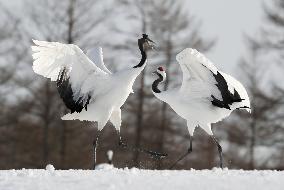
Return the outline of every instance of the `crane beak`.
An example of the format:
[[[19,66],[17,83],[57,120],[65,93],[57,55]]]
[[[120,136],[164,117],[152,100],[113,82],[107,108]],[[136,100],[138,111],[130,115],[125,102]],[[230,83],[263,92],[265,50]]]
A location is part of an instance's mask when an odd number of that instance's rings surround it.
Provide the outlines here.
[[[147,37],[146,41],[147,40],[148,47],[153,50],[156,50],[156,43],[154,41]]]
[[[148,36],[147,39],[147,40],[152,43],[155,44],[154,40],[153,42]]]
[[[152,75],[159,74],[157,73],[159,72],[156,71],[152,72]]]

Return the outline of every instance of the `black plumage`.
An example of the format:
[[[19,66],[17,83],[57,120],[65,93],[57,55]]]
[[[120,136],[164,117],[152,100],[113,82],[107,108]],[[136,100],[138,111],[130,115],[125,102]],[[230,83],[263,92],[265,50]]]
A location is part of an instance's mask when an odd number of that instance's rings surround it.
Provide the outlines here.
[[[152,88],[153,92],[158,93],[162,92],[158,89],[158,87],[159,83],[163,81],[163,77],[160,73],[156,72],[153,72],[157,74],[159,78],[154,81],[152,85]]]
[[[211,101],[213,105],[221,108],[225,108],[231,110],[230,106],[228,105],[231,105],[236,102],[241,102],[242,100],[238,92],[234,88],[234,94],[229,91],[227,82],[221,73],[217,71],[217,74],[212,73],[217,83],[216,85],[220,92],[221,92],[222,100],[222,101],[218,99],[212,95],[211,96],[213,100]]]
[[[60,95],[60,96],[68,109],[70,109],[71,113],[77,112],[81,112],[83,109],[84,107],[87,111],[87,106],[89,103],[91,97],[90,94],[85,102],[82,98],[81,96],[76,102],[73,98],[73,91],[70,82],[69,78],[67,75],[66,69],[64,68],[60,73],[57,80],[57,89]]]

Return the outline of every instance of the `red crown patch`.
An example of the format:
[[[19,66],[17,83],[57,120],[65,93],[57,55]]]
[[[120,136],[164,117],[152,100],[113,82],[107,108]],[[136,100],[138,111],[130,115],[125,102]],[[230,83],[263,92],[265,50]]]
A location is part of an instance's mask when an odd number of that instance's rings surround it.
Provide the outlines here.
[[[159,72],[160,71],[164,71],[164,68],[162,67],[158,67]]]

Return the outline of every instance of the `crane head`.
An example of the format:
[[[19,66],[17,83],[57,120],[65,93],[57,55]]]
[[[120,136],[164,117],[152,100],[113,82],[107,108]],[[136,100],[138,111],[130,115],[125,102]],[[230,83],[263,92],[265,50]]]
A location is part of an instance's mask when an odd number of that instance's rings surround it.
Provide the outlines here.
[[[164,68],[160,66],[161,67],[158,67],[156,71],[152,73],[155,74],[157,74],[160,78],[161,76],[163,80],[162,80],[163,82],[166,78],[166,72]]]
[[[150,39],[147,34],[142,34],[142,38],[138,39],[138,44],[139,48],[141,51],[145,51],[153,49],[155,49],[155,42]]]

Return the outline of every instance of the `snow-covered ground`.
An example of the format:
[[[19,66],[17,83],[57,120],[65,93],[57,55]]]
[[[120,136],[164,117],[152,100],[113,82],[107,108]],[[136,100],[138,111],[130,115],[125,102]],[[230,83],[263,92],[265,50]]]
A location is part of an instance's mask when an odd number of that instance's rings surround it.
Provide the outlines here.
[[[162,171],[131,169],[118,169],[111,167],[102,167],[98,170],[54,170],[53,166],[48,166],[46,170],[42,169],[43,170],[24,169],[20,170],[4,170],[0,171],[0,190],[76,190],[89,190],[133,190],[131,189],[139,190],[211,190],[263,190],[284,190],[284,171],[251,171],[220,169],[205,170],[171,171],[166,170]]]

